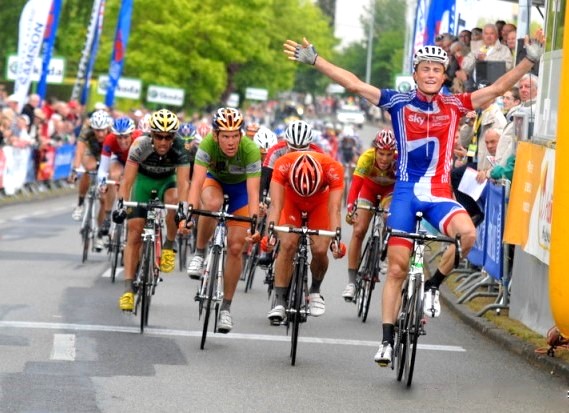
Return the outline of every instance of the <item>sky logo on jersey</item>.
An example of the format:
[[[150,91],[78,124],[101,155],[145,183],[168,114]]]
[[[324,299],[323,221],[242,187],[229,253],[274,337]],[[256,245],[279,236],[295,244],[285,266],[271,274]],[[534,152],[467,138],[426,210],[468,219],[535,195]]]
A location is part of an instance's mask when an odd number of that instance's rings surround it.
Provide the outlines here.
[[[420,125],[423,125],[426,117],[415,113],[408,115],[408,121],[412,123],[416,123]]]

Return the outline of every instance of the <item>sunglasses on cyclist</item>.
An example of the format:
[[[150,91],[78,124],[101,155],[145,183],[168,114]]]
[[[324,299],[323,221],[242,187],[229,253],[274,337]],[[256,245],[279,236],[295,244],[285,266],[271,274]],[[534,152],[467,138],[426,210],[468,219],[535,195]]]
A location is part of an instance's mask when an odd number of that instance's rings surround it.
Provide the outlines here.
[[[131,135],[129,134],[125,134],[123,135],[116,135],[117,139],[126,139],[130,138]]]
[[[159,141],[165,140],[167,141],[171,141],[174,139],[174,135],[169,133],[154,133],[153,131],[152,135],[153,139],[155,139]]]

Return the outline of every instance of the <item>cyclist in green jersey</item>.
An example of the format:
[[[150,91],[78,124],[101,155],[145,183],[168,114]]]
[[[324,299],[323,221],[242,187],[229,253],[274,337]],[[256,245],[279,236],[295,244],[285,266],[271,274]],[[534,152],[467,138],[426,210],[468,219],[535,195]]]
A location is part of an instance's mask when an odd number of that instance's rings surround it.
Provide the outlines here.
[[[194,207],[211,211],[218,211],[223,203],[223,197],[226,193],[229,198],[228,212],[237,215],[251,216],[259,214],[259,200],[261,165],[261,157],[259,149],[252,139],[242,138],[243,115],[237,110],[232,108],[221,108],[216,111],[212,121],[213,133],[206,136],[200,144],[196,155],[188,203]],[[234,327],[230,311],[232,299],[238,283],[242,266],[242,253],[250,224],[231,220],[228,224],[228,253],[225,266],[224,287],[224,296],[220,311],[218,332],[227,333]],[[197,234],[196,253],[188,267],[188,273],[191,279],[199,279],[203,272],[205,250],[208,241],[212,236],[216,222],[213,218],[200,217]],[[248,240],[256,241],[260,239],[260,234],[253,234]]]

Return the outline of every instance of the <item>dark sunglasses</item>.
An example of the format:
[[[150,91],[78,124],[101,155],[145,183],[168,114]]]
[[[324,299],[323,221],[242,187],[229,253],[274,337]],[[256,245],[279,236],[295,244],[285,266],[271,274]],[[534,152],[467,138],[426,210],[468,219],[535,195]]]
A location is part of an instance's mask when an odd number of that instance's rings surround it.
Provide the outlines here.
[[[118,134],[120,135],[116,135],[117,139],[126,139],[130,137],[131,136],[130,134],[122,135]]]
[[[153,133],[152,135],[153,139],[155,139],[159,141],[165,140],[167,141],[171,141],[174,139],[174,135],[169,133],[167,134],[163,134]]]

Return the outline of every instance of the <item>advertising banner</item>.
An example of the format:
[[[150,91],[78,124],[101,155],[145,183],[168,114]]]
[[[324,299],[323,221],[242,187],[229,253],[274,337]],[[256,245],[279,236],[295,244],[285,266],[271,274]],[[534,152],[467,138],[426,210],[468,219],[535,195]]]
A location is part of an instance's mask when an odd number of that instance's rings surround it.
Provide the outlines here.
[[[63,83],[65,71],[65,59],[60,57],[51,57],[46,76],[46,82],[50,84],[59,84]],[[18,59],[17,55],[11,55],[7,57],[6,78],[10,80],[16,80],[17,75]],[[30,73],[31,81],[40,81],[42,70],[42,59],[39,57],[35,59]]]
[[[503,254],[504,256],[502,237],[503,234],[505,205],[505,187],[501,185],[497,185],[489,182],[487,186],[486,193],[485,219],[483,224],[486,228],[484,268],[494,279],[501,279],[503,275]]]
[[[47,87],[47,77],[49,73],[49,67],[57,30],[62,2],[62,0],[52,0],[52,6],[48,18],[47,26],[44,35],[42,50],[42,70],[37,90],[42,102],[45,98]]]
[[[158,86],[154,85],[150,85],[147,90],[146,98],[147,102],[154,103],[160,103],[168,105],[179,106],[183,106],[184,102],[185,93],[184,89],[167,87]]]
[[[114,94],[118,97],[126,98],[135,100],[139,100],[141,96],[142,92],[142,81],[139,79],[121,77],[118,82],[117,87]],[[102,95],[106,95],[109,84],[109,77],[106,75],[101,75],[98,79],[98,94]]]
[[[546,264],[549,264],[549,255],[551,224],[551,215],[553,184],[553,173],[555,154],[554,150],[528,142],[519,142],[516,158],[516,165],[513,176],[504,234],[504,242],[521,246],[523,250],[539,259]]]
[[[19,22],[18,45],[18,54],[17,75],[14,84],[14,93],[18,100],[18,110],[21,110],[27,98],[31,82],[31,76],[35,60],[39,55],[42,44],[52,2],[43,0],[28,0],[21,13]]]
[[[481,267],[484,265],[485,255],[486,233],[487,228],[484,221],[476,229],[476,240],[467,257],[468,261],[475,266]]]
[[[5,157],[5,165],[3,181],[4,188],[6,195],[13,195],[25,185],[30,159],[31,152],[31,148],[17,148],[10,146],[4,146],[3,150]]]
[[[64,179],[68,177],[71,171],[71,167],[75,154],[76,146],[71,144],[67,144],[56,148],[55,153],[53,171],[52,179],[55,180]]]

